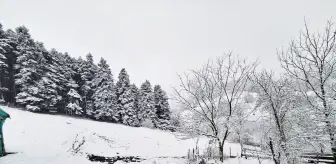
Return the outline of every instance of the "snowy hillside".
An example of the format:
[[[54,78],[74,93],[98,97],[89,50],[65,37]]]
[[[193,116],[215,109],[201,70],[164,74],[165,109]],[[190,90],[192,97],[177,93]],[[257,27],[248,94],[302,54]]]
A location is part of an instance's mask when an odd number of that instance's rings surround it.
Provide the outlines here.
[[[0,164],[56,164],[79,163],[83,164],[92,162],[87,159],[87,154],[99,155],[108,157],[121,156],[138,156],[143,159],[148,160],[141,163],[150,163],[158,157],[179,157],[186,156],[189,148],[195,147],[195,140],[180,140],[176,138],[174,134],[168,132],[143,128],[135,128],[122,125],[92,121],[61,116],[56,116],[40,114],[36,114],[16,109],[0,106],[11,115],[11,119],[6,120],[4,127],[4,136],[7,152],[15,152],[16,154],[8,155],[0,159]],[[238,145],[228,143],[226,149],[227,154],[230,146],[232,150],[232,154],[238,154],[240,149]],[[201,148],[207,144],[207,139],[202,139],[198,142]],[[183,163],[186,161],[179,159],[173,159],[171,163],[178,163],[177,161]]]

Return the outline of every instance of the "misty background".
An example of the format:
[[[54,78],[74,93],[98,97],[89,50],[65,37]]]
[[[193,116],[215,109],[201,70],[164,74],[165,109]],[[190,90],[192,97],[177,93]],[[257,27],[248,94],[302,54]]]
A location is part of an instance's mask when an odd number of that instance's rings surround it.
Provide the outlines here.
[[[113,1],[109,0],[92,1],[86,0],[73,0],[69,1],[63,0],[54,1],[44,0],[0,0],[0,21],[6,29],[24,25],[29,29],[32,36],[37,40],[43,42],[48,49],[55,48],[60,51],[66,52],[75,57],[84,56],[90,52],[94,57],[96,64],[102,56],[112,68],[115,79],[122,67],[126,69],[132,81],[139,85],[147,79],[154,84],[160,84],[168,93],[172,94],[171,86],[180,85],[176,73],[182,73],[188,69],[200,67],[209,57],[219,56],[230,51],[243,57],[248,57],[250,61],[258,59],[261,67],[272,70],[276,72],[281,71],[276,52],[277,48],[287,46],[290,40],[299,34],[299,30],[304,27],[304,19],[306,19],[311,30],[321,30],[329,19],[336,18],[336,1],[330,0],[319,1],[313,0],[298,0],[294,1],[288,0],[277,1],[257,0],[252,1],[204,0],[117,0]],[[171,102],[172,110],[176,108],[175,102]]]

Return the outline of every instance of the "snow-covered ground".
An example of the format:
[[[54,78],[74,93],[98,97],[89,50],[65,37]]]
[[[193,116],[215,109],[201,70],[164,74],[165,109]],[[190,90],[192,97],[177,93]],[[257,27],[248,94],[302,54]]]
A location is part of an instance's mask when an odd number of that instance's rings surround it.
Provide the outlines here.
[[[17,153],[0,158],[0,164],[66,164],[75,163],[88,164],[92,162],[87,159],[87,154],[92,154],[110,157],[119,156],[138,156],[146,160],[140,163],[146,164],[153,163],[161,164],[159,163],[172,164],[186,163],[185,159],[167,158],[157,158],[160,157],[179,157],[186,156],[189,149],[195,148],[196,139],[182,140],[178,139],[173,133],[163,131],[144,128],[136,128],[115,124],[99,122],[62,116],[58,116],[38,114],[2,106],[0,107],[11,115],[11,119],[6,120],[3,130],[6,148],[7,152],[13,152]],[[238,144],[226,143],[225,152],[229,154],[229,147],[231,147],[232,154],[239,154],[240,148]],[[199,140],[200,150],[209,142],[204,138]],[[229,159],[230,164],[238,164],[238,159]]]

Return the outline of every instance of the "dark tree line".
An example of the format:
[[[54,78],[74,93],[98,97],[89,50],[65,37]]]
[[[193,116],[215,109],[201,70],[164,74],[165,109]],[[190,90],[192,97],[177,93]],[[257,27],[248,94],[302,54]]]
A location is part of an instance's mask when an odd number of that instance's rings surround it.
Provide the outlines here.
[[[147,79],[139,88],[130,82],[129,76],[126,70],[122,68],[115,83],[110,67],[102,57],[97,66],[94,62],[92,54],[87,54],[85,59],[72,57],[66,53],[59,52],[55,49],[47,50],[42,43],[34,40],[26,27],[22,26],[18,27],[14,30],[3,30],[1,23],[0,25],[0,102],[17,106],[24,107],[27,111],[42,113],[54,112],[62,114],[73,115],[99,120],[125,124],[131,126],[148,126],[163,129],[171,129],[170,113],[170,109],[166,92],[158,84],[153,87]]]

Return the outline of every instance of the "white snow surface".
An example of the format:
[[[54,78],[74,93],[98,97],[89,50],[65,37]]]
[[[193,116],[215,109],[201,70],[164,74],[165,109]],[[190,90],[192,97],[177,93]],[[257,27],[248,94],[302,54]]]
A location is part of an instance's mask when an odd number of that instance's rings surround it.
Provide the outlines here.
[[[196,139],[180,140],[172,132],[142,128],[137,128],[116,124],[100,122],[83,119],[43,114],[38,114],[2,106],[0,107],[10,114],[11,119],[7,119],[3,127],[5,144],[7,152],[14,152],[17,154],[11,154],[4,157],[0,158],[0,164],[70,164],[75,163],[86,164],[97,163],[87,160],[87,154],[94,154],[108,157],[121,156],[138,156],[141,158],[148,159],[140,163],[147,164],[153,163],[162,164],[178,164],[186,163],[185,159],[168,158],[171,157],[179,157],[186,156],[189,148],[195,148]],[[225,143],[225,153],[229,154],[229,147],[231,147],[231,153],[234,155],[239,154],[240,149],[239,144]],[[200,150],[202,150],[202,146],[206,146],[209,141],[205,138],[201,138],[199,142]],[[74,153],[72,147],[80,144],[83,140],[85,141],[78,153]],[[255,163],[250,160],[246,163]],[[236,159],[237,164],[241,163]],[[159,157],[169,157],[167,158],[157,158]],[[236,164],[234,161],[229,163]]]

